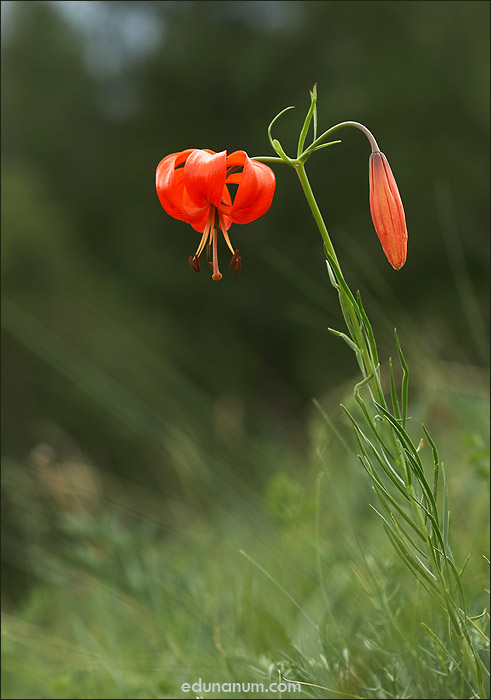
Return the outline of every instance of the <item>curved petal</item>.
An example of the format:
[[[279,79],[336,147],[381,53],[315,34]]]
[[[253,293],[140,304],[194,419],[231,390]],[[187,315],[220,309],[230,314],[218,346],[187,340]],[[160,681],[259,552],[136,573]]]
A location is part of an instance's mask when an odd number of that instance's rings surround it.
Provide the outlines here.
[[[185,186],[190,200],[196,207],[203,207],[211,204],[217,207],[221,204],[226,175],[226,150],[215,154],[211,154],[206,151],[197,149],[189,155],[184,167],[184,172]]]
[[[238,173],[234,173],[230,175],[227,176],[226,180],[226,184],[240,184],[242,180],[243,174],[242,172]]]
[[[164,210],[171,216],[177,219],[186,221],[190,212],[190,205],[189,200],[185,201],[185,193],[184,172],[183,168],[176,170],[176,167],[186,161],[188,157],[195,149],[188,149],[178,153],[173,153],[161,160],[156,169],[156,188],[158,197]]]
[[[275,177],[273,171],[265,164],[252,160],[245,154],[242,177],[231,209],[225,212],[234,223],[248,223],[260,217],[270,208],[275,188]],[[238,152],[237,161],[242,158],[242,152]]]
[[[225,185],[223,190],[221,204],[220,208],[227,207],[231,207],[232,203],[230,192],[227,186],[228,185]]]
[[[227,156],[227,167],[242,167],[248,159],[248,154],[244,151],[240,150],[233,152]]]
[[[186,221],[192,226],[192,228],[200,233],[203,233],[208,223],[209,213],[210,207],[208,206],[201,210],[200,214],[190,218]]]
[[[161,160],[156,169],[156,186],[157,194],[162,206],[167,213],[175,218],[182,219],[182,209],[179,205],[180,195],[178,192],[180,188],[175,176],[176,162],[181,153],[173,153]]]

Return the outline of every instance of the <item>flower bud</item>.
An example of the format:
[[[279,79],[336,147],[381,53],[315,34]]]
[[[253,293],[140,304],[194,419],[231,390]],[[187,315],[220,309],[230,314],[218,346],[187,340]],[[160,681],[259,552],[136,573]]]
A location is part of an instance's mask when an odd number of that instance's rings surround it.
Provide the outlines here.
[[[375,229],[387,258],[394,269],[398,270],[405,264],[407,252],[407,232],[404,209],[397,185],[386,156],[378,150],[371,154],[369,162],[369,170],[370,210]]]

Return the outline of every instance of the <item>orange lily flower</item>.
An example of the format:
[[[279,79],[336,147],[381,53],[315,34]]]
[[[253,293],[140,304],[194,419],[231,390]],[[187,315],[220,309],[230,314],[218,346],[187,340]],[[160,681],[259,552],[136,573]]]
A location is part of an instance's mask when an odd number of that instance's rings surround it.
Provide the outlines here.
[[[234,275],[240,270],[242,260],[237,249],[233,248],[227,232],[232,223],[243,224],[251,222],[266,213],[271,204],[275,188],[275,177],[271,169],[263,163],[251,160],[244,151],[236,151],[227,156],[226,150],[218,153],[207,149],[188,149],[167,156],[157,165],[156,176],[157,194],[164,210],[171,216],[190,224],[202,237],[195,254],[188,259],[195,272],[200,270],[199,258],[206,245],[208,261],[212,270],[212,279],[218,282],[222,277],[218,267],[217,242],[217,228],[221,230],[227,245],[232,253],[230,267],[234,266]],[[229,185],[239,185],[234,197],[230,192]]]
[[[403,266],[406,260],[407,252],[407,230],[404,209],[397,185],[386,156],[379,151],[373,151],[370,157],[369,169],[370,210],[375,229],[390,264],[397,270]]]

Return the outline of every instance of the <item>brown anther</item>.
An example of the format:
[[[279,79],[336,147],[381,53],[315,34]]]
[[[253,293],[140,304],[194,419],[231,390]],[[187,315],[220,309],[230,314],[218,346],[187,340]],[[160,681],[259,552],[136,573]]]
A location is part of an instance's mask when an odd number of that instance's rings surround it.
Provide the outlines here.
[[[230,262],[229,267],[233,267],[234,265],[240,257],[238,249],[236,249],[232,257]]]
[[[206,248],[206,256],[209,263],[211,264],[211,243],[208,243],[208,244]]]
[[[240,250],[236,249],[233,255],[229,265],[231,267],[235,266],[234,269],[234,274],[237,274],[241,267],[242,261],[242,257],[239,255],[239,251]]]
[[[200,271],[200,267],[199,258],[195,256],[190,256],[189,259],[189,263],[193,270],[197,272],[198,272]]]

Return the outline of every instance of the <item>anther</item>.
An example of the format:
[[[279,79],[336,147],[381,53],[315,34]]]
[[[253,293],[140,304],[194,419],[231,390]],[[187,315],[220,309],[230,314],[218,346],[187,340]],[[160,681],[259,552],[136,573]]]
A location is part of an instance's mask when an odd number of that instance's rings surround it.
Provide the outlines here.
[[[200,267],[199,258],[195,256],[190,256],[189,259],[189,263],[193,270],[197,272],[198,272],[200,271]]]
[[[231,267],[235,266],[234,270],[234,274],[237,274],[241,268],[242,260],[241,256],[239,255],[239,251],[240,250],[236,249],[233,255],[229,265]]]
[[[230,262],[229,267],[233,267],[239,257],[239,253],[238,249],[236,249],[232,257]]]

